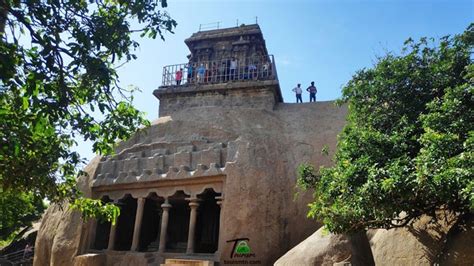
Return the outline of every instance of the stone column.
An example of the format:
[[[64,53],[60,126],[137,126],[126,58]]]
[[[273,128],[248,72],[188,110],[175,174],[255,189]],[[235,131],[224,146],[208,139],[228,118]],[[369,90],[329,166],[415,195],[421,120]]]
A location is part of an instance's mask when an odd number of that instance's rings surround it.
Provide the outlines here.
[[[223,227],[223,220],[222,216],[223,212],[223,206],[222,204],[224,199],[223,196],[216,196],[215,199],[216,199],[216,203],[219,207],[220,208],[219,219],[219,234],[218,243],[218,247],[215,253],[218,257],[220,256],[221,242],[221,234],[222,234],[221,230]]]
[[[169,218],[169,210],[172,206],[171,203],[170,205],[167,197],[162,205],[161,204],[162,210],[161,227],[159,244],[159,248],[158,252],[162,254],[165,250],[166,242],[167,230]]]
[[[197,209],[199,205],[198,200],[197,198],[192,198],[188,200],[190,201],[189,206],[191,207],[190,218],[187,247],[186,254],[190,254],[194,253],[195,230],[197,217]]]
[[[111,224],[109,238],[107,250],[112,250],[114,249],[115,241],[116,231],[117,221],[115,225],[113,224]]]
[[[89,249],[94,249],[95,241],[97,226],[97,221],[94,217],[93,219],[91,219],[89,226],[89,236],[87,245]]]
[[[107,250],[112,250],[114,249],[116,233],[116,229],[118,221],[118,217],[117,220],[115,224],[111,224],[109,235],[108,245]],[[116,202],[112,202],[115,204],[116,204]]]
[[[133,238],[131,247],[131,251],[138,251],[140,232],[142,219],[145,200],[145,198],[138,198],[137,201],[137,209],[136,214],[134,227]]]

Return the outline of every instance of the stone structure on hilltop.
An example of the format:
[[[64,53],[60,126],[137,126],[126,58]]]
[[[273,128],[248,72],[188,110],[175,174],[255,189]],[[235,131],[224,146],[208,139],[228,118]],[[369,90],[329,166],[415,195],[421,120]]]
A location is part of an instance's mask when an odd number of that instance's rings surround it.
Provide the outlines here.
[[[88,196],[117,204],[122,209],[117,225],[92,221],[83,222],[78,213],[52,206],[46,213],[37,239],[35,265],[156,265],[184,260],[203,260],[211,263],[269,265],[319,228],[319,223],[306,218],[307,204],[311,199],[310,193],[295,197],[296,167],[300,162],[310,162],[317,167],[330,164],[330,156],[321,155],[321,149],[327,145],[332,153],[335,149],[337,135],[345,124],[346,109],[337,107],[331,102],[296,104],[283,103],[274,59],[267,51],[262,33],[257,24],[232,28],[197,32],[185,41],[191,52],[188,63],[164,67],[163,85],[152,93],[159,99],[159,117],[153,124],[119,145],[114,156],[93,159],[86,170],[90,175],[81,179],[81,189]],[[182,79],[176,83],[176,74],[182,70]]]

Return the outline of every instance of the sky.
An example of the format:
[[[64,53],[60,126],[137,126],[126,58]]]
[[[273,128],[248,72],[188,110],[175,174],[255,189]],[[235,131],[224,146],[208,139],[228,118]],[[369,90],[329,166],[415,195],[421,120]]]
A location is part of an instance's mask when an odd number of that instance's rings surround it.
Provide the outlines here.
[[[269,53],[274,55],[284,102],[296,102],[292,89],[300,82],[305,89],[313,80],[318,88],[317,101],[335,100],[341,96],[341,89],[351,78],[357,70],[373,66],[378,55],[382,56],[388,52],[399,54],[405,40],[409,38],[417,39],[424,36],[438,38],[443,36],[461,33],[474,21],[474,1],[448,0],[444,1],[432,0],[409,0],[405,1],[385,0],[360,1],[352,0],[289,0],[168,0],[168,8],[164,9],[179,23],[172,34],[165,34],[165,41],[137,37],[141,47],[136,51],[137,59],[120,68],[119,72],[121,86],[134,85],[142,91],[134,94],[134,106],[144,112],[149,120],[155,120],[158,116],[159,101],[151,93],[160,86],[163,66],[187,62],[188,49],[183,41],[199,29],[200,24],[220,22],[221,28],[232,27],[242,24],[254,24],[257,19],[263,33]],[[82,156],[90,160],[93,156],[91,143],[81,143],[78,149]],[[303,94],[303,101],[309,101],[309,95]]]

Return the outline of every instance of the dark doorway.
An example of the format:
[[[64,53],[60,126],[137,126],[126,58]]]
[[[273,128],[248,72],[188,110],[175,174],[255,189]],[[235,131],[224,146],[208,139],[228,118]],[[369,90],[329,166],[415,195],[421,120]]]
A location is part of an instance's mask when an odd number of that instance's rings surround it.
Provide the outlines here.
[[[100,250],[107,249],[110,233],[111,223],[107,221],[103,220],[98,220],[97,222],[95,238],[93,247],[92,248],[96,250]],[[101,200],[104,204],[107,203],[112,202],[112,201],[108,196],[104,196]]]
[[[139,251],[157,251],[159,247],[159,232],[161,228],[161,219],[162,213],[161,204],[165,201],[161,198],[159,198],[154,194],[146,198],[145,202],[141,228],[140,233],[140,238]]]
[[[198,211],[196,226],[196,232],[195,253],[213,253],[217,251],[218,245],[219,235],[220,213],[220,208],[215,197],[221,195],[215,192],[211,189],[206,189],[202,194],[198,195],[198,198],[201,199]]]
[[[123,199],[119,200],[118,204],[120,208],[120,216],[119,216],[116,230],[115,247],[116,250],[130,250],[132,242],[133,237],[134,227],[137,205],[137,200],[133,198],[129,195],[126,195]]]
[[[169,202],[172,206],[170,209],[167,235],[166,250],[168,252],[178,252],[185,253],[187,246],[187,241],[189,228],[190,212],[190,208],[185,198],[188,197],[183,191],[179,191],[169,198]]]

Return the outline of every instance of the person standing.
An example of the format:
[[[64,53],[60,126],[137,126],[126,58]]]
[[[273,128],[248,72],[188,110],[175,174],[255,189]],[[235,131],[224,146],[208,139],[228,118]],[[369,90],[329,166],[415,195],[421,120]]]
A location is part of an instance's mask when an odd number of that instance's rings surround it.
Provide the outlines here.
[[[192,63],[189,63],[187,66],[187,81],[188,83],[192,83],[193,82],[194,68]]]
[[[175,78],[176,82],[176,86],[177,84],[178,86],[182,83],[181,82],[183,75],[182,68],[180,68],[176,73]]]
[[[317,89],[315,85],[314,86],[314,81],[312,81],[310,86],[306,89],[309,92],[310,96],[310,102],[316,102],[316,97]]]
[[[302,91],[301,84],[297,84],[297,87],[296,87],[291,91],[295,92],[296,96],[296,103],[298,103],[298,100],[301,104],[302,102]]]
[[[236,74],[236,70],[238,66],[238,62],[237,61],[234,57],[232,57],[230,63],[230,68],[229,66],[230,72],[230,79],[233,80],[235,79]]]
[[[203,82],[204,82],[205,72],[206,74],[206,67],[205,69],[204,64],[200,64],[200,65],[197,70],[197,81],[198,83]]]

